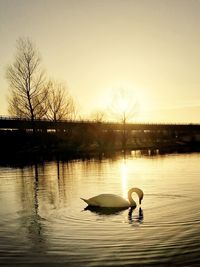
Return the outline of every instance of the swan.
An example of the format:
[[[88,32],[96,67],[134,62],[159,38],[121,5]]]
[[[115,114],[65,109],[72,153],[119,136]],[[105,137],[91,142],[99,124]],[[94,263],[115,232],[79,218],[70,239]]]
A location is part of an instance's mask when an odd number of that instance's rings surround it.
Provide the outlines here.
[[[104,208],[123,208],[136,207],[136,203],[132,198],[132,193],[134,192],[138,195],[139,199],[139,203],[140,205],[144,195],[144,194],[142,190],[138,188],[131,188],[128,192],[128,200],[127,200],[120,196],[113,194],[101,194],[88,199],[80,198],[88,204],[88,206],[92,206]]]

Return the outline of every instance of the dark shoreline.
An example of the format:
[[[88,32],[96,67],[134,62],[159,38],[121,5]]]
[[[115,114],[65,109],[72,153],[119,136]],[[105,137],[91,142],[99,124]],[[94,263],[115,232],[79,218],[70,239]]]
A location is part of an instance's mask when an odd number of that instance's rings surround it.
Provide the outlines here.
[[[87,131],[82,128],[78,130],[66,133],[46,133],[42,132],[34,133],[23,131],[15,131],[5,130],[0,131],[0,146],[1,150],[0,157],[0,165],[17,165],[21,166],[44,162],[45,161],[66,161],[80,159],[80,160],[91,159],[113,158],[117,155],[129,155],[135,151],[140,151],[140,155],[151,156],[175,153],[183,153],[200,152],[200,140],[192,138],[183,140],[183,138],[172,135],[155,134],[145,133],[139,133],[134,136],[123,135],[122,132],[104,131],[106,132]]]
[[[31,165],[40,164],[46,162],[57,161],[61,161],[66,162],[64,161],[83,160],[100,160],[110,158],[115,158],[121,156],[128,157],[132,156],[141,157],[143,156],[148,157],[171,154],[176,154],[193,153],[200,152],[200,145],[196,146],[188,146],[190,145],[180,146],[152,147],[142,147],[144,148],[139,147],[133,150],[127,150],[125,151],[121,149],[103,151],[94,150],[76,151],[67,151],[63,150],[57,151],[59,150],[50,151],[38,149],[23,151],[13,151],[9,154],[7,153],[3,155],[1,152],[0,159],[0,166],[22,167]]]

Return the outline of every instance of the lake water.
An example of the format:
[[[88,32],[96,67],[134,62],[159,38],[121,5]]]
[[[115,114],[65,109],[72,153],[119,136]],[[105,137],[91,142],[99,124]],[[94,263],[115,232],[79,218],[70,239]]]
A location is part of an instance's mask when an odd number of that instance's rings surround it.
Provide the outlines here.
[[[50,162],[40,165],[21,168],[0,167],[0,266],[162,266],[199,266],[200,262],[200,154],[178,154],[158,156],[143,156],[139,153],[134,153],[125,159],[121,156],[110,159],[63,162]],[[107,214],[101,211],[83,210],[87,206],[79,197],[88,198],[103,193],[112,193],[127,197],[127,190],[132,187],[140,187],[145,193],[141,208],[137,207],[131,214],[128,209],[120,212]],[[133,194],[134,198],[138,203],[137,196]]]

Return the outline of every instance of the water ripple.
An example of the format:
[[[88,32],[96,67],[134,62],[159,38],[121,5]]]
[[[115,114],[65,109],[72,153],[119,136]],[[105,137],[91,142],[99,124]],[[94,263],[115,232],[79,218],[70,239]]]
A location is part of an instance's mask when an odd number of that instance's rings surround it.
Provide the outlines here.
[[[34,168],[29,168],[22,170],[4,169],[0,182],[0,198],[1,202],[0,211],[0,266],[24,266],[76,266],[132,266],[136,267],[163,266],[199,266],[200,244],[199,228],[200,224],[200,178],[199,157],[190,154],[186,159],[182,156],[150,159],[133,159],[125,163],[121,160],[97,162],[84,162],[62,163],[58,173],[58,163],[49,163],[39,167],[37,181],[34,175]],[[133,185],[143,188],[145,193],[141,208],[139,206],[133,210],[116,211],[86,210],[84,204],[80,199],[81,195],[89,196],[107,191],[122,194]],[[122,169],[124,173],[120,177]],[[123,168],[119,167],[123,163]]]

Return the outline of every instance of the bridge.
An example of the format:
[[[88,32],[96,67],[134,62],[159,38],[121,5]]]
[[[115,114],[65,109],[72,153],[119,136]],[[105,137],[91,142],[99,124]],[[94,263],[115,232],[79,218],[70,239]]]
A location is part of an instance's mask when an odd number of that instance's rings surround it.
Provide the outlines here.
[[[163,123],[159,124],[153,123],[126,123],[125,125],[121,123],[111,122],[106,122],[84,121],[75,121],[63,120],[55,122],[48,120],[35,120],[34,123],[31,120],[12,117],[6,117],[0,116],[0,130],[22,130],[26,131],[34,128],[37,131],[46,131],[44,132],[53,131],[66,131],[70,129],[79,127],[88,128],[98,128],[104,130],[110,130],[119,131],[124,129],[124,126],[127,131],[151,131],[155,132],[156,131],[183,132],[192,133],[190,132],[200,133],[200,124],[173,124]]]

